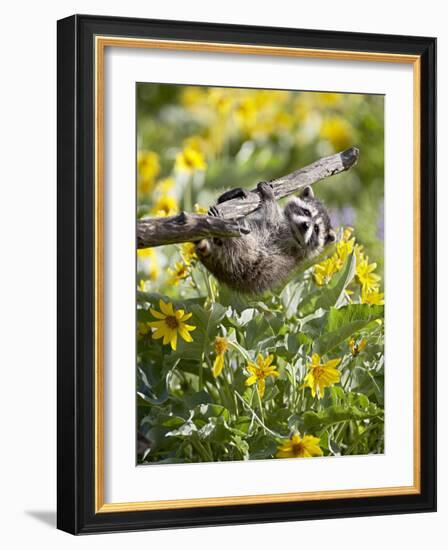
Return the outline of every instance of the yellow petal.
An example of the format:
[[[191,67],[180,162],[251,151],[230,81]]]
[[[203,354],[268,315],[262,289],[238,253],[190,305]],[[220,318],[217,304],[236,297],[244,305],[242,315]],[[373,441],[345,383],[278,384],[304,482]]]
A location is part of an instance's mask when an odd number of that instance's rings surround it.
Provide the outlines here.
[[[221,373],[223,369],[224,365],[224,356],[221,354],[216,356],[213,366],[212,372],[214,377],[218,377]]]
[[[333,359],[329,361],[325,364],[325,367],[332,368],[336,367],[341,361],[340,357],[339,359]]]
[[[317,353],[313,353],[312,356],[312,364],[315,365],[319,364],[320,362],[320,357]]]
[[[277,377],[281,374],[279,372],[274,369],[277,367],[272,367],[265,372],[266,377],[267,376],[272,376]]]
[[[264,379],[260,379],[258,383],[258,390],[260,398],[264,398],[263,397],[265,393],[265,381]]]
[[[148,322],[148,325],[153,328],[161,330],[168,329],[167,325],[166,325],[165,321],[151,321],[153,322]]]
[[[170,341],[171,346],[174,351],[176,350],[177,344],[177,331],[174,330],[172,333]]]
[[[245,385],[250,386],[257,382],[258,379],[256,375],[253,375],[246,379]]]
[[[180,325],[188,331],[192,331],[196,330],[197,327],[195,326],[184,324]]]
[[[271,353],[266,359],[264,363],[265,367],[269,367],[271,364],[274,358],[274,357]]]
[[[257,378],[258,368],[255,364],[251,363],[249,363],[247,367],[247,370],[250,372]]]
[[[161,310],[165,315],[170,316],[174,316],[173,306],[172,303],[165,304],[165,302],[162,302],[164,301],[160,299],[159,304],[159,306]]]
[[[182,322],[187,320],[192,317],[192,313],[185,313],[180,320],[181,322],[182,320]]]
[[[180,309],[180,310],[175,311],[175,315],[176,319],[180,321],[182,317],[184,314],[184,310]]]
[[[187,342],[192,342],[193,340],[193,339],[187,330],[182,326],[181,325],[178,329],[179,335]]]
[[[162,313],[161,313],[158,311],[151,308],[150,307],[150,312],[155,318],[160,319],[164,319],[167,317]]]

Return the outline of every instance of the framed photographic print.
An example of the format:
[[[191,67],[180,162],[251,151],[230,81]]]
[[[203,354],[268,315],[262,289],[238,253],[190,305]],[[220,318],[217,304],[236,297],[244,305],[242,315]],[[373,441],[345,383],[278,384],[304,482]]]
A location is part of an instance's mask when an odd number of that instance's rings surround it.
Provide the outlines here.
[[[432,511],[436,508],[436,398],[435,39],[76,15],[58,22],[58,527],[72,534]]]

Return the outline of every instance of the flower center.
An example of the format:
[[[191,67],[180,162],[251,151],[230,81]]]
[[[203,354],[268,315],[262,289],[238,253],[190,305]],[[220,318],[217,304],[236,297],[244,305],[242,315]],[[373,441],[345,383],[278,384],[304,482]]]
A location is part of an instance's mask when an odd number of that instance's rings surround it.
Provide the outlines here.
[[[165,318],[165,322],[169,329],[176,329],[179,325],[178,326],[178,322],[175,316],[168,316]]]
[[[224,353],[228,348],[228,344],[226,339],[224,338],[216,337],[215,342],[215,350],[218,355],[224,354]]]
[[[321,367],[315,367],[317,368],[313,369],[313,374],[314,378],[318,380],[324,373],[324,369]]]
[[[299,456],[303,453],[304,447],[302,442],[301,442],[294,444],[292,447],[292,451],[295,457]]]

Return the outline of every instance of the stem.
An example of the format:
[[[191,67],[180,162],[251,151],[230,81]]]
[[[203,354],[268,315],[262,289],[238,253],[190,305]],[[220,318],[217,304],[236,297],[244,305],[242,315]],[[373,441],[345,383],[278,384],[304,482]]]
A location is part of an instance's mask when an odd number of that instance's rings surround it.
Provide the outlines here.
[[[229,340],[228,342],[229,346],[233,347],[233,348],[241,354],[248,363],[251,362],[252,362],[252,360],[246,351],[235,341],[231,341]]]
[[[240,400],[243,405],[243,407],[250,411],[253,416],[261,426],[264,429],[265,433],[268,433],[274,436],[274,437],[278,437],[278,434],[277,434],[268,428],[255,412],[244,399],[236,390],[235,394],[239,400]]]
[[[198,381],[198,387],[199,391],[203,390],[204,385],[203,384],[203,367],[204,357],[204,353],[203,353],[199,364]]]

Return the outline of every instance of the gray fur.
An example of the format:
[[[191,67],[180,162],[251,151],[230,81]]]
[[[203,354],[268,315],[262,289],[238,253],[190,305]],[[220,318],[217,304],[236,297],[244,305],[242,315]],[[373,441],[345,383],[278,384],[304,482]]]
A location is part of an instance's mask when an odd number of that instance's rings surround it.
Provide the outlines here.
[[[303,261],[319,254],[327,242],[333,241],[335,237],[328,214],[324,206],[314,198],[311,188],[306,188],[300,197],[291,198],[286,204],[283,210],[277,205],[270,185],[264,182],[257,187],[262,199],[262,207],[252,214],[246,217],[246,224],[251,233],[237,238],[227,239],[204,239],[197,243],[196,249],[199,259],[204,265],[220,282],[237,291],[250,294],[258,294],[268,290],[273,290],[286,283]]]

